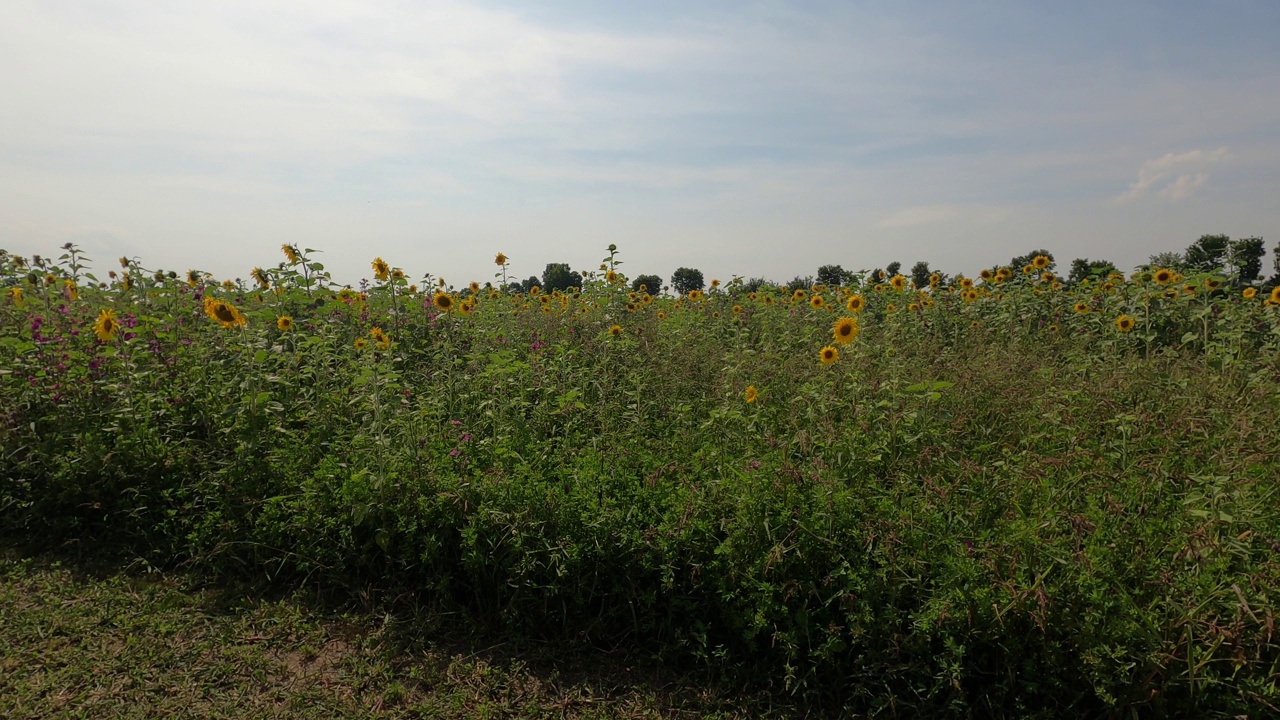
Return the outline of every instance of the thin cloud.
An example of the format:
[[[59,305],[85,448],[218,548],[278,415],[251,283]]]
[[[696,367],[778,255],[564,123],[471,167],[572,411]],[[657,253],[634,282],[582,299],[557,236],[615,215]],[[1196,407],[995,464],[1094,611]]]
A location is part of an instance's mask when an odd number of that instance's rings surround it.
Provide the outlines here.
[[[947,204],[910,207],[901,209],[880,221],[879,226],[883,228],[897,228],[946,223],[964,222],[974,224],[987,224],[1000,222],[1010,215],[1010,209],[997,207],[948,205]]]
[[[1117,203],[1129,202],[1153,193],[1163,200],[1176,201],[1188,198],[1206,183],[1209,176],[1204,172],[1182,172],[1186,170],[1196,170],[1219,162],[1229,157],[1226,147],[1211,151],[1195,150],[1183,153],[1168,153],[1156,159],[1147,162],[1140,168],[1138,178],[1126,192],[1114,198]]]

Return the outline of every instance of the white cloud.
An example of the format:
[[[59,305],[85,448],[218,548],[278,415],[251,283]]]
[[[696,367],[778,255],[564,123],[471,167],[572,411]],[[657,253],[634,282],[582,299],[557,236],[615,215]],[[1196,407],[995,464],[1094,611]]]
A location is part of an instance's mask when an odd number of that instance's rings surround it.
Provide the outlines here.
[[[1229,157],[1226,147],[1211,151],[1197,150],[1181,153],[1168,153],[1156,159],[1146,162],[1139,170],[1138,178],[1126,192],[1114,198],[1116,202],[1130,202],[1153,192],[1159,197],[1167,201],[1178,201],[1189,197],[1206,183],[1209,176],[1203,172],[1182,172],[1197,170],[1219,162]]]

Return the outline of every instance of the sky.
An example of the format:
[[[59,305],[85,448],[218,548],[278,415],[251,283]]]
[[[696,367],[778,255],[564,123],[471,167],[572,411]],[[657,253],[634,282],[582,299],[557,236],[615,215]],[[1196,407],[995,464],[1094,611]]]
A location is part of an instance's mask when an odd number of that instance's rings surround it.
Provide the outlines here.
[[[427,272],[456,284],[492,278],[496,253],[509,255],[513,276],[539,275],[549,261],[592,270],[615,242],[624,273],[669,275],[679,266],[700,268],[708,278],[761,277],[784,281],[831,262],[853,271],[924,260],[943,272],[973,272],[1036,248],[1050,249],[1063,269],[1076,257],[1109,260],[1126,269],[1208,233],[1266,237],[1269,268],[1280,231],[1280,5],[1272,0],[1007,2],[691,2],[274,0],[157,3],[4,0],[0,25],[0,249],[53,256],[66,241],[76,243],[104,269],[123,254],[151,269],[202,269],[219,278],[247,278],[252,267],[276,265],[282,242],[311,248],[341,283],[367,277],[376,256],[418,277]]]

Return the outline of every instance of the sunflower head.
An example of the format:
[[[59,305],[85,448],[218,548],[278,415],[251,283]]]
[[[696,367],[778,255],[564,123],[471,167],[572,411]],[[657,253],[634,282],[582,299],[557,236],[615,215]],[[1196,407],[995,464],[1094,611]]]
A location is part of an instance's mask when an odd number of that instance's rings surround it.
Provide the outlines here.
[[[390,339],[381,328],[375,326],[370,331],[370,337],[378,350],[385,350],[389,348],[390,344]]]
[[[665,320],[667,316],[666,312],[660,311],[657,314],[657,318],[660,320]]]
[[[1044,282],[1050,283],[1054,281],[1055,277],[1054,273],[1050,272],[1045,272],[1040,275],[1040,279]]]
[[[961,288],[968,289],[973,286],[973,280],[966,277],[962,277],[958,279],[958,283]]]
[[[931,287],[939,285],[941,282],[941,275],[938,273],[934,273],[929,276],[929,283]]]
[[[1033,273],[1036,268],[1031,264],[1025,264],[1022,269],[1023,274],[1028,275]]]
[[[621,326],[614,324],[609,330],[610,335],[613,337],[617,337],[621,336],[623,330]]]
[[[1127,314],[1123,314],[1115,319],[1115,325],[1118,331],[1122,333],[1127,333],[1134,329],[1136,325],[1136,320],[1131,316]]]
[[[455,309],[456,304],[452,296],[443,292],[437,292],[433,297],[432,303],[435,308],[442,312],[449,312]]]
[[[744,392],[744,399],[746,403],[750,404],[755,402],[758,397],[758,392],[754,386],[755,385],[749,385]]]
[[[287,316],[282,316],[277,319],[277,326],[280,331],[285,332],[291,331],[294,325],[293,317]]]
[[[381,257],[377,257],[372,261],[371,266],[374,272],[375,278],[382,281],[388,280],[390,276],[390,266]]]
[[[618,274],[613,270],[608,270],[605,275],[605,280],[609,283],[616,283],[618,278]]]
[[[819,358],[822,364],[829,365],[835,362],[839,359],[839,352],[837,348],[833,346],[824,346],[819,353]]]
[[[1165,285],[1175,281],[1177,278],[1176,274],[1172,270],[1161,268],[1157,268],[1152,275],[1153,280],[1159,284]]]
[[[897,291],[901,291],[905,288],[906,282],[906,278],[901,275],[895,275],[890,281],[891,286]]]
[[[825,308],[825,299],[820,295],[813,295],[809,301],[811,308],[818,310]]]
[[[1089,308],[1088,304],[1081,302],[1077,302],[1073,308],[1075,313],[1080,314],[1084,314],[1089,312]]]
[[[495,258],[495,264],[499,266],[505,266],[508,262],[508,257],[500,251]]]
[[[221,300],[206,298],[204,309],[207,315],[226,329],[245,326],[247,322],[239,310],[229,303]]]
[[[731,309],[732,313],[736,315],[743,313],[743,307],[740,305],[734,305]]]
[[[1273,288],[1269,299],[1274,303],[1280,303],[1280,286],[1276,286],[1278,287]]]
[[[478,294],[481,288],[480,284],[476,281],[472,281],[468,286],[470,291],[473,295]]]
[[[356,350],[363,350],[367,345],[367,340],[361,336],[354,341],[353,346]]]
[[[849,297],[846,302],[846,307],[848,311],[855,313],[860,312],[865,306],[865,301],[863,296],[855,294]]]
[[[93,326],[93,331],[99,340],[103,342],[109,342],[114,338],[119,326],[113,311],[109,309],[102,309]]]
[[[1244,290],[1242,294],[1245,299],[1250,299],[1254,298],[1257,294],[1257,289],[1253,287],[1249,287]]]
[[[982,269],[979,274],[980,278],[985,281],[991,281],[994,277],[994,273],[989,269]]]
[[[1211,290],[1215,290],[1221,286],[1222,281],[1216,278],[1206,278],[1204,281],[1204,285],[1207,289]]]
[[[796,289],[792,294],[792,299],[797,302],[804,301],[807,297],[807,292],[803,289]]]
[[[260,267],[254,267],[251,273],[251,277],[258,286],[262,289],[267,289],[270,285],[269,275]]]
[[[1037,255],[1032,259],[1031,264],[1035,269],[1040,270],[1046,269],[1050,263],[1050,259],[1044,255]]]
[[[834,341],[838,344],[846,344],[852,341],[859,333],[859,328],[857,320],[852,317],[842,317],[833,324],[832,330]]]
[[[288,244],[282,244],[281,249],[290,264],[297,264],[300,260],[300,255],[296,246]]]

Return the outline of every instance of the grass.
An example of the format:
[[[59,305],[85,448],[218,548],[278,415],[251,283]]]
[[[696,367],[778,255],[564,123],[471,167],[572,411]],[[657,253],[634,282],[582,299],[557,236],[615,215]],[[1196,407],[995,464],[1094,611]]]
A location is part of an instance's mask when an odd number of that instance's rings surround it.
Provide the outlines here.
[[[303,592],[272,598],[243,587],[202,587],[186,574],[142,574],[105,561],[81,561],[62,555],[32,554],[8,546],[0,556],[0,718],[22,719],[177,717],[224,718],[592,718],[765,717],[782,713],[757,699],[730,696],[637,659],[494,639],[445,629],[449,619],[373,612],[370,608],[338,610]]]

